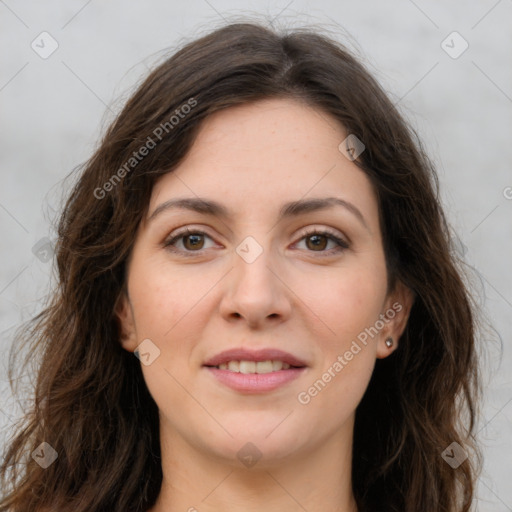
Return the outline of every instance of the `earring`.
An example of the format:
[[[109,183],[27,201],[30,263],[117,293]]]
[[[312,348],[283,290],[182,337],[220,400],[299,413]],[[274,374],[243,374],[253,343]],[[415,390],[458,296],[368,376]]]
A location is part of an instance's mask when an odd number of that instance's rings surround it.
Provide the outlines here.
[[[390,348],[393,344],[393,339],[392,337],[388,337],[385,341],[387,347]]]

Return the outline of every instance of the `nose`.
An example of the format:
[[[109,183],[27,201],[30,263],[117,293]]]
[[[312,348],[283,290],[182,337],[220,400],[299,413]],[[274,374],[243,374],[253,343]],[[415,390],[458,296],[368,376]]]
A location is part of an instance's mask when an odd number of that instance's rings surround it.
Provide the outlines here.
[[[221,316],[229,322],[240,322],[245,321],[251,329],[263,327],[267,324],[277,324],[287,320],[290,316],[292,308],[291,300],[293,293],[287,285],[283,270],[277,263],[276,258],[271,256],[269,250],[265,250],[254,260],[246,259],[235,252],[233,256],[234,267],[225,278],[225,290],[220,307]]]

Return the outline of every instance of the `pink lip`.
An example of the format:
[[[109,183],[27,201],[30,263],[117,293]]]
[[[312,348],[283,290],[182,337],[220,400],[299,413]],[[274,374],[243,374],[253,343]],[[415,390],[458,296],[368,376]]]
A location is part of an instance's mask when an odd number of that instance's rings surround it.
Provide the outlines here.
[[[258,393],[271,391],[299,377],[306,369],[305,367],[297,368],[290,368],[286,370],[275,371],[263,374],[244,374],[227,370],[223,370],[213,367],[207,367],[207,370],[222,383],[237,391],[248,393]]]
[[[278,360],[295,367],[304,367],[308,365],[303,361],[289,353],[276,349],[270,349],[250,350],[242,348],[234,348],[222,352],[216,355],[205,362],[203,366],[213,367],[231,361],[238,361],[242,360],[260,362],[270,360]],[[271,372],[275,374],[280,372]],[[267,374],[258,374],[261,375],[269,375]]]

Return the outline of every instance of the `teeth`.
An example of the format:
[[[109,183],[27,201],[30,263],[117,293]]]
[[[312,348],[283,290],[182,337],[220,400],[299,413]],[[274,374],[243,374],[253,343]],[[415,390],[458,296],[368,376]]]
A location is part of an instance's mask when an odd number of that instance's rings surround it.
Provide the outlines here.
[[[241,360],[239,364],[239,372],[244,374],[255,373],[256,373],[256,362],[252,361],[245,361]],[[229,364],[228,367],[229,369]]]
[[[230,361],[227,365],[227,366],[230,371],[239,372],[240,370],[239,365],[240,367],[240,365],[239,361]]]
[[[273,371],[273,362],[269,360],[267,361],[257,362],[255,366],[256,366],[256,373],[260,374],[269,373]]]
[[[252,374],[256,373],[260,374],[269,373],[275,371],[286,370],[290,368],[290,364],[277,360],[269,360],[258,362],[242,360],[243,361],[231,361],[218,365],[218,369],[225,370],[246,374]]]
[[[282,361],[276,360],[277,361],[272,361],[273,369],[273,371],[278,371],[282,369],[284,364]]]

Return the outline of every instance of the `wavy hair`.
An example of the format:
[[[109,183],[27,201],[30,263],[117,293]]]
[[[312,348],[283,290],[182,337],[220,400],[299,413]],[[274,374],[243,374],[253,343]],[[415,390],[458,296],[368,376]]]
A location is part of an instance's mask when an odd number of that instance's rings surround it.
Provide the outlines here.
[[[82,167],[62,210],[57,229],[56,258],[57,284],[43,310],[22,329],[19,339],[30,346],[29,359],[36,362],[37,377],[33,387],[33,399],[7,446],[0,472],[3,493],[0,512],[38,512],[49,509],[64,512],[144,512],[156,502],[162,479],[158,409],[144,382],[139,360],[121,347],[114,307],[126,284],[125,265],[132,248],[137,227],[147,210],[154,182],[179,164],[191,147],[202,121],[214,111],[267,98],[293,98],[333,115],[348,132],[364,142],[365,150],[355,162],[369,178],[376,192],[390,289],[400,280],[414,292],[415,300],[397,351],[377,362],[367,389],[356,411],[352,468],[353,490],[359,510],[366,512],[469,512],[482,457],[474,436],[476,410],[481,392],[480,375],[475,343],[476,317],[474,302],[450,246],[450,231],[439,199],[438,178],[415,130],[407,123],[377,81],[345,46],[311,28],[278,31],[253,22],[229,23],[188,43],[156,67],[142,82],[104,134],[96,152]],[[444,459],[441,453],[455,441],[471,455],[454,470]],[[58,453],[57,460],[44,470],[31,456],[44,441]],[[142,158],[134,156],[151,141],[155,144]]]

